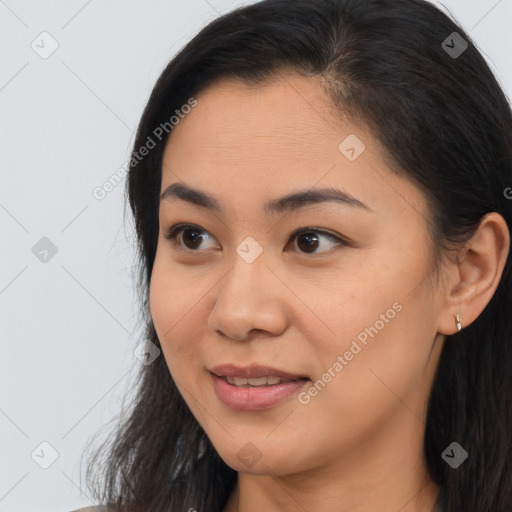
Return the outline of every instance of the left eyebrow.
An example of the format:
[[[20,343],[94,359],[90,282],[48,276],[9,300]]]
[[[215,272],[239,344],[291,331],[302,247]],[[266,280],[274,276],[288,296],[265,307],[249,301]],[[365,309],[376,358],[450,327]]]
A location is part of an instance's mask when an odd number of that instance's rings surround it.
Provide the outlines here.
[[[326,187],[313,189],[297,191],[282,197],[270,200],[264,205],[264,209],[267,214],[273,214],[292,211],[317,203],[328,202],[335,202],[358,208],[364,209],[370,212],[374,211],[370,207],[358,199],[348,193],[334,187]],[[222,211],[220,201],[214,197],[202,191],[191,188],[181,183],[175,183],[168,186],[163,192],[160,197],[160,201],[168,200],[173,198],[177,198],[188,202],[211,210]]]
[[[294,210],[313,204],[325,202],[335,202],[344,204],[353,207],[364,209],[372,212],[371,208],[361,201],[348,193],[333,187],[321,188],[299,191],[290,194],[279,198],[268,201],[265,205],[265,211],[269,214],[286,212]]]

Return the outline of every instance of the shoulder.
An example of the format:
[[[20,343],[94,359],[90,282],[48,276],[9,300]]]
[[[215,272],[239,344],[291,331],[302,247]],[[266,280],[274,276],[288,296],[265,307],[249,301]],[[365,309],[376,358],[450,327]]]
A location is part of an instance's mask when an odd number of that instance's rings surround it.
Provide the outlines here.
[[[80,508],[70,512],[107,512],[107,509],[103,506],[94,506],[90,507]]]

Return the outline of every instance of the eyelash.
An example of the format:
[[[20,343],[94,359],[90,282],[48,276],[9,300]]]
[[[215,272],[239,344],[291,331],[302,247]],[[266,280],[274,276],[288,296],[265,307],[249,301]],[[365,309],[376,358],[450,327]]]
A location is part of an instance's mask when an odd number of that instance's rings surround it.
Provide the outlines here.
[[[188,229],[206,233],[208,232],[196,225],[190,224],[177,224],[170,227],[163,235],[165,239],[172,241],[173,245],[178,246],[178,248],[193,253],[202,251],[188,248],[182,246],[178,239],[178,235]],[[319,234],[335,242],[341,247],[349,246],[349,242],[342,238],[320,229],[312,227],[296,229],[290,236],[288,243],[302,234],[307,233],[312,233]],[[318,252],[320,253],[314,252],[310,253],[299,251],[301,254],[308,255],[313,255],[327,253],[333,249],[327,249],[329,250]]]

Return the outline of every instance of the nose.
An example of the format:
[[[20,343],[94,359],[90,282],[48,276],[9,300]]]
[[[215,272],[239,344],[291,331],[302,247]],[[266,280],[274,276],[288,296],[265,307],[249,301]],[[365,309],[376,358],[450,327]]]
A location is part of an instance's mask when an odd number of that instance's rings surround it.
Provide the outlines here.
[[[287,324],[286,305],[286,288],[267,265],[263,254],[252,263],[248,263],[241,258],[237,256],[232,267],[218,285],[215,303],[208,317],[208,326],[211,331],[234,340],[248,340],[254,333],[262,332],[269,336],[278,336],[285,331]]]

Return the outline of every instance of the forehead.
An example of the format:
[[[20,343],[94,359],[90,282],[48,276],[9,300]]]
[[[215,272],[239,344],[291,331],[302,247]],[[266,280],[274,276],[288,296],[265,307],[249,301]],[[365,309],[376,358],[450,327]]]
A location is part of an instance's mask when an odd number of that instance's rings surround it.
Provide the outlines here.
[[[225,155],[230,158],[237,152],[240,160],[254,156],[272,161],[276,156],[299,159],[312,153],[324,152],[329,145],[332,155],[336,155],[341,129],[340,116],[334,109],[325,93],[317,81],[294,75],[286,75],[279,79],[273,79],[262,85],[247,85],[239,81],[224,80],[212,85],[197,97],[198,105],[175,126],[169,139],[171,147],[175,141],[176,149],[184,152],[194,149],[216,151],[220,159]]]
[[[385,164],[384,153],[378,142],[364,125],[354,123],[335,108],[319,82],[296,75],[284,75],[263,85],[249,86],[239,81],[225,80],[213,84],[196,97],[197,104],[172,130],[165,149],[162,170],[162,190],[176,181],[182,181],[191,187],[208,191],[220,198],[237,202],[242,207],[255,196],[264,200],[289,193],[293,189],[313,188],[317,185],[340,187],[368,204],[377,206],[376,210],[397,206],[397,195],[410,205],[411,201],[421,202],[419,191],[410,183],[392,173]],[[339,150],[343,141],[355,135],[364,145],[364,150],[356,160],[351,161]]]

